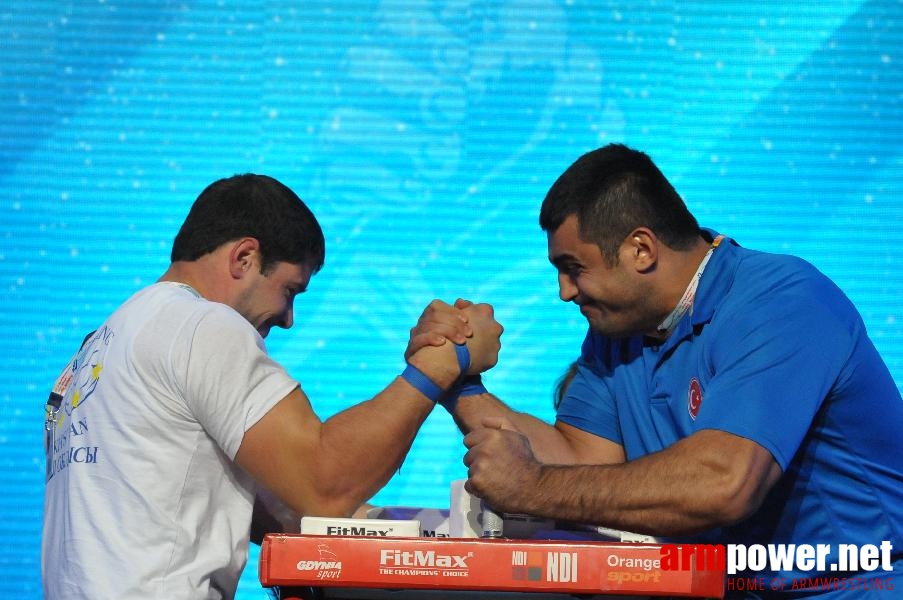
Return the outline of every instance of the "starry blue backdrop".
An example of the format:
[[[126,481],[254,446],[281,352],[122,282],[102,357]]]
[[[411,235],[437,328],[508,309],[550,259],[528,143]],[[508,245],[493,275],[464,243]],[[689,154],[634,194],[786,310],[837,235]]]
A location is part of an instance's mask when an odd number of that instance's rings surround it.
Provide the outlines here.
[[[241,172],[267,173],[291,185],[316,213],[327,233],[327,265],[296,305],[296,327],[269,337],[270,351],[297,377],[323,417],[376,393],[401,369],[408,330],[430,299],[464,297],[492,303],[506,330],[500,365],[486,377],[489,386],[512,405],[551,420],[552,385],[578,350],[586,325],[577,310],[561,302],[536,215],[546,188],[579,154],[609,142],[623,142],[646,151],[659,163],[701,221],[754,248],[802,255],[833,277],[857,305],[899,384],[903,384],[903,276],[899,235],[903,215],[903,4],[898,0],[814,2],[537,0],[305,0],[13,0],[0,9],[0,253],[0,408],[0,597],[41,598],[39,548],[43,491],[42,416],[47,390],[81,338],[135,290],[154,281],[167,266],[171,240],[195,196],[212,180]],[[450,480],[464,476],[460,438],[448,416],[438,410],[426,423],[405,465],[374,503],[446,507]],[[262,598],[253,552],[240,586],[239,598]]]

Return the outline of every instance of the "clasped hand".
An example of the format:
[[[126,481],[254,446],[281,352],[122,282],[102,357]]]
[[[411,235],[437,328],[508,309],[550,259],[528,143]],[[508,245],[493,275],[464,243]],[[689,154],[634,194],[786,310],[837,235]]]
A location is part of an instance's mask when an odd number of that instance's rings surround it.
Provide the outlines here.
[[[464,444],[468,449],[463,460],[468,469],[468,478],[464,485],[467,491],[489,503],[495,510],[512,513],[530,513],[532,509],[524,503],[531,497],[530,490],[535,490],[541,471],[541,464],[537,461],[527,438],[516,430],[510,422],[500,417],[489,417],[482,421],[482,427],[473,430],[464,437]]]
[[[497,362],[500,349],[500,337],[505,329],[495,320],[492,306],[484,303],[478,304],[459,299],[453,306],[439,300],[434,300],[426,307],[415,326],[411,329],[409,342],[405,354],[407,360],[420,349],[429,346],[441,346],[448,340],[458,344],[467,344],[471,359],[470,366],[465,374],[474,375],[492,368]]]

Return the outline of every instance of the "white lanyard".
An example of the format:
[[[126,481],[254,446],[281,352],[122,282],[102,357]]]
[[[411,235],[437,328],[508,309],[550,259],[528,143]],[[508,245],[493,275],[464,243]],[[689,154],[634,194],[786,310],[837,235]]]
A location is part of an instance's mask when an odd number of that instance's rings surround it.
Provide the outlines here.
[[[664,338],[668,337],[672,333],[676,326],[687,312],[691,312],[699,282],[704,270],[714,251],[725,237],[719,234],[713,241],[710,248],[702,260],[690,281],[682,297],[676,306],[657,328],[657,333]]]

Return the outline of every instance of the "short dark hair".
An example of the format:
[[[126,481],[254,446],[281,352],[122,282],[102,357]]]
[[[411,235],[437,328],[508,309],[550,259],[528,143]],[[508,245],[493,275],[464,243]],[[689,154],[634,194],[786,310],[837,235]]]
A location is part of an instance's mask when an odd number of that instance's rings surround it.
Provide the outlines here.
[[[571,215],[577,215],[581,239],[597,244],[606,260],[613,265],[617,262],[617,252],[624,239],[637,227],[645,226],[652,230],[665,245],[676,250],[687,249],[700,234],[699,225],[669,181],[646,154],[619,144],[611,144],[582,155],[559,177],[549,190],[542,204],[539,222],[544,231],[553,232]]]
[[[325,260],[325,240],[320,226],[312,212],[292,190],[272,177],[248,173],[215,181],[202,191],[192,206],[174,241],[171,254],[171,261],[193,261],[213,251],[225,243],[247,236],[259,240],[262,263],[260,271],[265,272],[278,262],[310,265],[313,274],[320,270]]]

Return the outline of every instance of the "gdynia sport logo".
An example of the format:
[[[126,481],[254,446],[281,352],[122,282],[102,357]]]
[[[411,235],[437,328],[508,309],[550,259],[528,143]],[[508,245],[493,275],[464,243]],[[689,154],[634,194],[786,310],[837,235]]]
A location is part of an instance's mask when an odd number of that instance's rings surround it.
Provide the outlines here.
[[[661,548],[660,568],[664,571],[695,570],[724,570],[729,576],[727,586],[729,590],[839,589],[894,590],[894,582],[890,576],[893,572],[892,545],[888,540],[877,545],[838,544],[836,550],[829,544],[771,544],[765,545],[721,544],[664,544]],[[801,577],[781,577],[782,572],[806,573]],[[755,575],[762,572],[769,573],[768,577]]]

